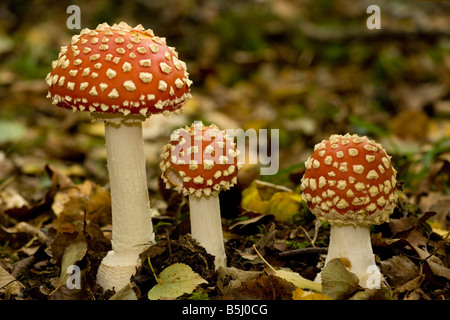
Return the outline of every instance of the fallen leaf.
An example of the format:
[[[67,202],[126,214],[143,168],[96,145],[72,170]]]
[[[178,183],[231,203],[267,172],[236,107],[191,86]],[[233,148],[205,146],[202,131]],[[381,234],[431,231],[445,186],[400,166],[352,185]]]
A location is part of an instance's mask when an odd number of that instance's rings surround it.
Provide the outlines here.
[[[393,234],[393,238],[405,239],[409,242],[416,247],[422,246],[426,247],[428,240],[424,235],[421,228],[424,223],[431,217],[435,215],[435,212],[425,212],[422,216],[418,217],[412,216],[404,217],[397,219],[390,219],[389,224],[390,229]]]
[[[3,211],[7,211],[13,209],[19,209],[24,207],[28,209],[29,205],[28,201],[21,196],[17,191],[12,188],[4,188],[6,189],[0,191],[0,207]]]
[[[258,214],[258,215],[252,218],[235,223],[229,227],[230,230],[234,230],[243,233],[252,233],[251,230],[257,229],[257,227],[270,221],[273,217],[272,215],[262,214]]]
[[[214,256],[207,253],[203,246],[200,246],[196,240],[192,238],[190,234],[187,234],[178,236],[177,240],[163,238],[159,241],[140,254],[140,258],[144,261],[144,266],[137,275],[154,278],[154,273],[150,274],[149,257],[154,267],[155,273],[161,273],[165,267],[175,263],[181,263],[189,265],[194,272],[198,273],[201,277],[207,281],[214,281],[215,274],[214,263]],[[135,279],[136,284],[140,284]]]
[[[13,276],[7,271],[1,267],[0,268],[0,292],[5,292],[5,299],[8,300],[11,295],[18,295],[20,292],[23,287],[24,289],[24,285],[20,282]]]
[[[321,272],[322,286],[322,293],[329,296],[334,299],[338,300],[341,299],[345,299],[355,292],[358,288],[358,284],[359,280],[357,276],[346,269],[343,263],[338,257],[334,259],[330,260],[322,270]]]
[[[99,265],[102,260],[111,249],[111,241],[104,236],[98,225],[91,223],[85,225],[83,231],[79,231],[57,234],[50,246],[51,263],[59,267],[62,272],[53,287],[58,288],[53,291],[52,299],[92,299],[97,286],[95,279]],[[64,285],[70,275],[74,275],[73,271],[67,270],[68,266],[77,264],[81,259],[83,262],[79,264],[80,270],[80,275],[82,287],[78,290],[73,290]],[[54,229],[52,233],[57,233]]]
[[[436,230],[432,230],[442,236],[445,236],[445,231],[450,229],[450,221],[448,221],[447,217],[450,213],[450,195],[446,195],[442,193],[438,192],[429,191],[428,194],[420,197],[418,205],[422,212],[427,212],[429,211],[436,212],[436,214],[433,218],[428,220],[427,222],[437,229]],[[434,225],[432,224],[437,223]]]
[[[230,290],[222,295],[221,299],[232,300],[284,300],[292,298],[292,293],[295,289],[295,287],[292,283],[274,275],[269,275],[262,273],[258,278],[249,280],[244,282],[239,286]]]
[[[292,299],[295,300],[331,300],[333,299],[328,296],[320,293],[308,291],[306,291],[300,288],[298,288],[293,292]]]
[[[450,243],[450,237],[449,235],[450,231],[448,230],[443,229],[442,225],[437,221],[427,221],[428,223],[431,227],[433,232],[437,234],[443,238],[448,243]]]
[[[398,294],[410,292],[414,291],[420,288],[421,285],[425,277],[423,274],[420,274],[420,275],[414,278],[407,282],[403,285],[399,287],[394,290],[394,294],[398,295]]]
[[[256,279],[261,276],[261,271],[247,271],[243,270],[233,267],[221,267],[218,269],[217,280],[217,286],[220,291],[225,294],[231,290],[238,288],[243,283],[247,281]]]
[[[0,224],[0,243],[4,244],[8,243],[12,251],[13,250],[18,250],[20,249],[24,246],[32,239],[30,235],[31,234],[29,234],[25,232],[19,232],[11,231],[5,228]]]
[[[42,244],[46,244],[48,242],[48,238],[47,235],[38,228],[26,222],[21,222],[17,223],[14,227],[8,229],[8,231],[13,232],[21,232],[29,234],[32,237],[36,237]]]
[[[272,267],[264,258],[259,252],[254,244],[253,247],[258,255],[269,268],[270,268],[274,275],[287,281],[291,283],[297,287],[297,288],[308,289],[318,292],[322,292],[322,286],[320,283],[307,279],[303,277],[299,274],[295,272],[288,270],[277,270]]]
[[[60,232],[70,232],[76,230],[76,222],[83,222],[85,218],[88,222],[92,222],[101,225],[105,225],[111,222],[111,202],[109,192],[100,186],[94,183],[89,180],[85,180],[81,185],[75,185],[59,190],[55,195],[52,205],[52,209],[57,217],[50,225]]]
[[[353,295],[350,299],[351,300],[392,300],[392,292],[390,289],[386,288],[381,288],[379,289],[366,289],[363,291],[359,291]]]
[[[72,274],[72,271],[69,272],[69,267],[74,265],[84,257],[87,251],[87,243],[83,241],[79,241],[69,245],[64,251],[61,264],[61,273],[58,284],[54,291],[56,291],[64,285]]]
[[[45,171],[47,175],[48,175],[52,182],[52,187],[56,190],[58,190],[66,188],[73,187],[75,184],[68,176],[54,166],[52,165],[46,165],[45,167]]]
[[[302,277],[301,275],[295,272],[286,270],[276,270],[275,274],[274,275],[292,283],[293,284],[298,288],[312,290],[316,292],[322,292],[322,286],[320,283],[312,281]]]
[[[292,222],[294,216],[299,210],[301,202],[301,195],[285,187],[257,180],[254,180],[249,187],[243,190],[241,205],[244,210],[256,212],[263,214],[273,214],[276,220],[284,222]]]
[[[389,284],[394,287],[398,287],[404,284],[419,275],[419,267],[414,264],[409,258],[404,255],[396,255],[388,259],[380,262],[381,273],[389,279]]]
[[[268,248],[273,248],[276,238],[276,228],[275,223],[272,223],[269,227],[268,229],[258,241],[255,245],[255,250],[258,254],[258,250],[262,252],[262,255],[265,255],[265,249]]]
[[[140,295],[140,291],[138,287],[133,283],[129,283],[108,299],[111,300],[137,300]]]
[[[153,287],[148,293],[148,298],[151,300],[157,300],[163,298],[175,299],[186,293],[191,293],[198,285],[208,282],[192,270],[188,265],[181,263],[175,263],[163,270],[158,277],[158,284]]]
[[[444,266],[440,259],[434,256],[431,256],[430,258],[426,260],[426,262],[433,274],[437,276],[447,278],[445,279],[450,280],[450,269]]]
[[[86,241],[84,234],[76,231],[76,232],[67,233],[63,233],[56,236],[54,240],[50,243],[51,261],[52,263],[58,266],[62,266],[62,260],[67,249],[70,245],[74,243]]]
[[[412,248],[416,251],[419,256],[425,263],[424,265],[429,267],[430,271],[436,276],[443,277],[449,280],[450,280],[450,269],[444,266],[444,264],[438,257],[434,255],[429,253],[426,249],[422,249],[417,246],[410,244]]]

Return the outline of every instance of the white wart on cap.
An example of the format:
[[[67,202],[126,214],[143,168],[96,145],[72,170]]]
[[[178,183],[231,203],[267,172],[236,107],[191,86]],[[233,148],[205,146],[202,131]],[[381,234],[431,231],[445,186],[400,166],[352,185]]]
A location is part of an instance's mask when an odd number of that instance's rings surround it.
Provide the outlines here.
[[[381,145],[365,137],[347,134],[345,135],[332,135],[328,140],[324,140],[316,145],[313,153],[305,163],[306,169],[301,184],[303,192],[302,196],[308,207],[319,219],[338,224],[369,225],[374,224],[380,224],[387,221],[395,206],[397,196],[395,191],[396,185],[396,170],[392,167],[391,159]]]
[[[160,165],[162,172],[162,176],[167,188],[174,187],[177,191],[186,194],[198,196],[216,194],[223,190],[228,189],[236,183],[238,170],[241,165],[236,158],[238,154],[235,144],[231,138],[213,124],[209,126],[205,126],[201,123],[197,123],[187,127],[175,130],[171,136],[171,140],[164,148]]]
[[[75,111],[86,111],[94,113],[149,116],[155,113],[167,114],[172,111],[178,111],[190,96],[189,87],[193,83],[189,80],[185,63],[178,59],[178,55],[174,48],[167,46],[165,39],[155,36],[152,30],[143,28],[140,24],[133,28],[122,22],[111,26],[105,23],[98,25],[96,29],[83,29],[79,35],[73,36],[70,44],[61,48],[58,59],[52,63],[52,71],[47,75],[46,80],[49,86],[49,96],[55,105]]]

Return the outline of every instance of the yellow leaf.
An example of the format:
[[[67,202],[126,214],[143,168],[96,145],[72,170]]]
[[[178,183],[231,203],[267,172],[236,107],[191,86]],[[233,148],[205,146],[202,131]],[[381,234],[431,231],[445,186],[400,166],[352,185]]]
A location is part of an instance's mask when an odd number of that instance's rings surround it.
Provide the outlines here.
[[[261,259],[272,271],[274,275],[285,280],[290,282],[298,288],[307,289],[312,290],[318,292],[322,292],[322,286],[320,283],[304,278],[299,274],[295,272],[286,270],[277,270],[272,267],[257,250],[255,245],[253,245],[254,250]]]
[[[433,232],[439,235],[443,238],[446,239],[446,242],[450,242],[450,236],[449,238],[450,231],[446,230],[444,230],[441,224],[437,221],[427,221],[427,222],[431,227]]]
[[[295,300],[333,300],[333,299],[326,295],[319,293],[307,291],[302,290],[304,289],[298,288],[293,292],[292,299]]]
[[[293,217],[299,210],[302,200],[300,195],[288,188],[257,180],[255,180],[247,189],[243,190],[241,205],[243,209],[263,214],[273,214],[276,220],[284,222],[292,222]]]
[[[299,274],[292,271],[280,270],[276,270],[275,272],[275,276],[277,276],[283,279],[292,283],[293,284],[298,288],[305,289],[309,289],[317,292],[321,292],[322,288],[321,284],[308,279],[304,278]]]

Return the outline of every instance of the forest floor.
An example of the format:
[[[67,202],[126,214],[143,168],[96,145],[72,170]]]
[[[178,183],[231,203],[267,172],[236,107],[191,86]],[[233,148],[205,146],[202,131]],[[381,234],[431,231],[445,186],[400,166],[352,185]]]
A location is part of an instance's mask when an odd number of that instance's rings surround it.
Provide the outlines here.
[[[61,46],[68,43],[70,36],[65,23],[67,16],[62,5],[45,6],[46,1],[30,1],[26,8],[13,3],[1,7],[6,22],[0,26],[0,207],[0,300],[69,300],[146,299],[162,271],[178,263],[186,264],[205,281],[177,299],[242,300],[372,299],[383,300],[448,300],[450,296],[450,61],[449,7],[440,2],[380,1],[383,14],[382,29],[375,31],[366,29],[366,1],[350,6],[342,1],[206,2],[201,6],[179,0],[166,1],[174,10],[163,10],[163,2],[120,2],[113,9],[107,1],[81,2],[84,25],[91,28],[104,21],[141,24],[166,37],[186,62],[192,81],[192,99],[187,102],[182,115],[152,116],[143,125],[149,189],[156,243],[141,254],[143,263],[129,287],[118,293],[103,290],[95,283],[99,262],[111,248],[111,210],[103,123],[90,121],[90,114],[74,113],[54,107],[46,97],[48,89],[44,79]],[[378,265],[387,285],[379,289],[365,289],[357,285],[343,266],[336,262],[326,271],[332,276],[324,282],[322,294],[294,285],[296,276],[311,280],[322,270],[328,247],[330,224],[318,222],[301,199],[300,180],[304,171],[304,162],[312,152],[314,145],[332,134],[348,132],[370,136],[385,147],[398,174],[400,196],[389,223],[371,227],[371,241]],[[237,186],[220,194],[222,218],[228,268],[215,270],[212,257],[190,237],[188,199],[165,187],[160,177],[160,155],[173,130],[190,124],[196,120],[216,124],[222,129],[276,130],[279,143],[279,171],[273,175],[261,175],[258,164],[247,163],[239,172]],[[68,289],[67,263],[80,267],[81,288]],[[148,16],[158,17],[148,24]]]

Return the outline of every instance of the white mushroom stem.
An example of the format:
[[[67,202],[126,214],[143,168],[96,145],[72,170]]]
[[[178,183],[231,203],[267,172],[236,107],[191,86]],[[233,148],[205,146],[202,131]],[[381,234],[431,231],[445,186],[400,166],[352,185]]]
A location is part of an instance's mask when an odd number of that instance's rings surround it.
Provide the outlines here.
[[[112,207],[112,249],[103,260],[97,274],[97,281],[105,290],[113,288],[117,291],[130,282],[130,277],[135,274],[136,268],[139,264],[139,254],[147,248],[154,240],[147,184],[144,152],[143,147],[142,125],[141,121],[117,124],[105,120],[105,135]]]
[[[375,257],[372,249],[369,226],[339,225],[331,224],[328,252],[325,262],[325,266],[330,260],[337,258],[346,258],[350,265],[349,271],[355,274],[359,279],[359,286],[366,288],[381,288],[382,276],[375,262]]]
[[[221,266],[226,267],[226,257],[224,247],[220,208],[219,195],[213,195],[207,196],[204,195],[200,196],[190,195],[189,200],[191,228],[191,235],[196,240],[205,248],[207,252],[215,257],[215,268],[217,269]]]

